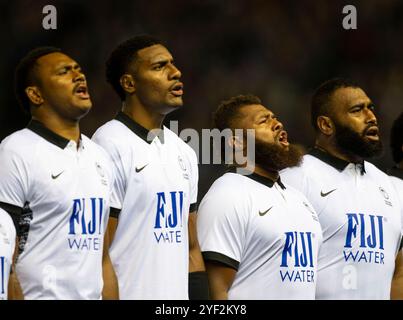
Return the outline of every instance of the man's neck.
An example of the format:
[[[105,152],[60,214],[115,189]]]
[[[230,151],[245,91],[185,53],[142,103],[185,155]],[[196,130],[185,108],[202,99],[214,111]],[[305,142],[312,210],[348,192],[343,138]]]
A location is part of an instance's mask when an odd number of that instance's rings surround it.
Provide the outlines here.
[[[323,141],[317,140],[315,144],[315,147],[321,150],[326,152],[332,156],[345,161],[355,163],[360,163],[364,160],[362,158],[357,156],[340,151],[334,144],[328,143],[324,143]]]
[[[76,142],[78,147],[80,139],[80,134],[79,121],[69,121],[63,120],[58,117],[44,115],[38,116],[32,115],[32,119],[38,121],[48,129],[53,132],[62,137],[68,140],[72,140]]]
[[[267,178],[275,182],[278,180],[279,176],[279,175],[278,171],[272,170],[267,169],[260,165],[256,164],[255,165],[254,173]]]
[[[161,127],[164,119],[164,115],[151,111],[140,104],[132,105],[134,104],[127,104],[123,103],[122,112],[129,116],[133,120],[143,127],[149,130],[162,128]]]

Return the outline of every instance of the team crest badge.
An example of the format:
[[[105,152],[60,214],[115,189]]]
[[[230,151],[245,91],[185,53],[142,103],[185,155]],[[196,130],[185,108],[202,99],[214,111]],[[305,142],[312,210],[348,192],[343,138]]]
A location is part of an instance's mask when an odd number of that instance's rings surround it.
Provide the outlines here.
[[[96,169],[98,173],[101,177],[104,177],[105,175],[105,173],[103,169],[99,163],[97,162],[95,162]]]
[[[105,178],[105,172],[104,170],[98,162],[95,162],[95,165],[97,173],[100,175],[101,179],[101,183],[106,186],[108,184],[106,179]]]
[[[187,172],[186,173],[187,169],[185,163],[181,157],[182,156],[178,156],[178,161],[180,168],[184,171],[183,175],[184,179],[185,179],[189,180],[189,176]]]
[[[389,195],[385,190],[384,188],[380,187],[379,186],[379,190],[382,195],[383,196],[385,200],[384,200],[387,205],[392,206],[392,204],[390,200],[389,199]]]
[[[186,171],[186,166],[182,158],[180,157],[182,156],[178,156],[178,159],[179,165],[183,171]]]

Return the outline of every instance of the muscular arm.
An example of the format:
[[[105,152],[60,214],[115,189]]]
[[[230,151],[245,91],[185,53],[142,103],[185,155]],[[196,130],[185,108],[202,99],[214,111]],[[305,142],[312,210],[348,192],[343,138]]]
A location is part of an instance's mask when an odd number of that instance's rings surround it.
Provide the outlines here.
[[[199,243],[197,238],[197,234],[196,223],[197,216],[195,212],[191,212],[189,215],[188,227],[189,239],[189,272],[194,272],[205,271],[205,267],[203,259],[201,253]]]
[[[228,292],[232,284],[236,274],[236,270],[221,263],[212,261],[206,261],[206,266],[208,277],[210,289],[210,295],[211,299],[216,300],[228,300]]]
[[[15,246],[13,257],[13,261],[12,265],[11,272],[9,279],[8,290],[8,299],[11,300],[23,300],[24,298],[21,286],[20,285],[18,278],[15,271],[16,260],[18,255],[18,248],[19,244],[18,237],[16,237]]]
[[[104,300],[115,300],[119,299],[119,295],[118,282],[111,260],[109,254],[109,248],[115,233],[117,224],[117,219],[113,218],[109,218],[108,226],[105,233],[103,251],[103,262],[102,260],[103,268],[103,279],[104,285],[103,289],[102,296]]]
[[[403,300],[403,254],[402,250],[400,250],[396,258],[394,275],[393,275],[391,291],[391,299],[396,300]]]

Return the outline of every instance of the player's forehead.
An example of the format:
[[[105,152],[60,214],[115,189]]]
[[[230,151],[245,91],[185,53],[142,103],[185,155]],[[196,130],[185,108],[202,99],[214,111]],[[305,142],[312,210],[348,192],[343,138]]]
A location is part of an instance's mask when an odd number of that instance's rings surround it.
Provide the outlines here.
[[[78,64],[77,62],[70,57],[63,53],[59,52],[54,52],[43,56],[37,59],[36,64],[39,69],[44,70],[54,70],[67,66],[77,66]]]
[[[169,61],[173,60],[173,58],[171,54],[168,50],[167,48],[160,44],[156,44],[151,46],[141,49],[137,52],[137,61],[141,63],[150,64],[157,63],[161,61]]]
[[[273,112],[271,110],[260,104],[249,104],[251,105],[246,105],[241,108],[240,111],[241,115],[246,118],[253,120],[260,119],[258,118],[269,116],[269,117],[273,116]]]
[[[367,105],[372,103],[370,99],[364,91],[360,88],[348,87],[343,88],[338,88],[333,94],[331,98],[332,105],[336,107],[335,111],[346,111],[350,108],[357,105]]]

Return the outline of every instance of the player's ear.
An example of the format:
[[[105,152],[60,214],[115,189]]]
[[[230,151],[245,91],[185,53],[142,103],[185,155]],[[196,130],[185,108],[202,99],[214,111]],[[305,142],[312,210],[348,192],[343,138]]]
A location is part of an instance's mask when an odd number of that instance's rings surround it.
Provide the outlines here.
[[[330,117],[326,116],[319,116],[317,119],[317,126],[318,128],[321,132],[322,133],[327,136],[331,136],[335,131],[334,128],[334,124]]]
[[[133,94],[135,91],[135,81],[132,75],[130,74],[123,74],[120,78],[120,85],[122,86],[123,90],[129,94]]]
[[[40,91],[38,87],[36,86],[30,86],[25,89],[25,93],[27,94],[28,98],[31,102],[33,104],[38,106],[42,104],[43,104],[44,100]]]
[[[243,139],[236,135],[232,135],[230,139],[228,139],[228,144],[232,150],[237,151],[243,150]]]

